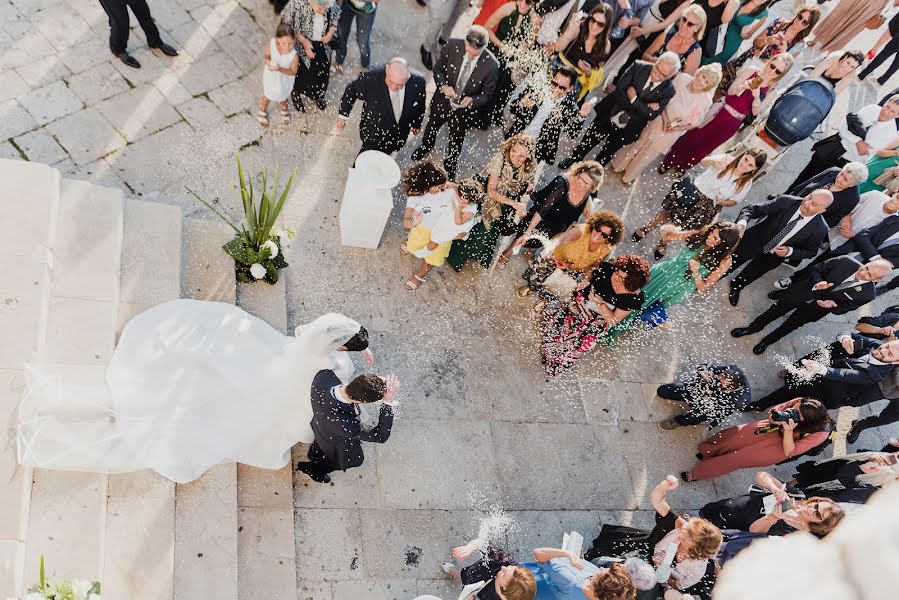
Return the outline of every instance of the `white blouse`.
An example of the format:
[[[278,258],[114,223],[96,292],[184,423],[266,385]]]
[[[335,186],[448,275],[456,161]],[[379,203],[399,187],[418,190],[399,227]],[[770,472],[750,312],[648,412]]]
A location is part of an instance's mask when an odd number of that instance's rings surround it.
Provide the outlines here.
[[[748,182],[741,190],[737,191],[737,179],[732,172],[725,176],[720,178],[718,176],[720,172],[714,166],[710,166],[694,179],[694,184],[698,190],[704,195],[714,200],[723,199],[733,200],[739,203],[744,200],[752,186],[752,181]],[[711,160],[718,160],[724,157],[724,155],[716,155],[708,158]]]

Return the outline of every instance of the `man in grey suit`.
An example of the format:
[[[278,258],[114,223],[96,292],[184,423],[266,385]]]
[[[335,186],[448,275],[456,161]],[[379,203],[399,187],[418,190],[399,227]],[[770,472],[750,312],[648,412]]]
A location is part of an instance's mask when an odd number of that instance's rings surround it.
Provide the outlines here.
[[[448,142],[444,165],[451,179],[455,177],[455,173],[467,130],[476,125],[480,111],[490,105],[499,77],[499,65],[497,60],[487,48],[488,33],[483,27],[473,26],[468,32],[464,40],[452,39],[447,42],[433,71],[434,80],[437,87],[430,104],[430,111],[421,146],[412,154],[412,161],[419,161],[434,147],[439,130],[444,124],[448,124]]]
[[[371,374],[360,375],[345,386],[331,370],[321,370],[313,379],[311,396],[313,412],[311,424],[315,438],[308,452],[308,460],[297,463],[297,470],[306,474],[315,482],[330,483],[331,479],[328,473],[339,469],[344,470],[362,465],[364,458],[361,442],[385,443],[389,438],[392,429],[394,400],[398,389],[398,379],[392,375],[384,378]],[[359,404],[383,401],[380,410],[378,424],[370,430],[363,429],[359,420]]]

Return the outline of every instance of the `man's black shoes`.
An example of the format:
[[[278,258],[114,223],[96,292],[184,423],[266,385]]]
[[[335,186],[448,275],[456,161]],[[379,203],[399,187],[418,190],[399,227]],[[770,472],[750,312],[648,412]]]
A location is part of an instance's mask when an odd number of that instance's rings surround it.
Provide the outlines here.
[[[308,476],[312,480],[317,482],[326,484],[331,482],[331,477],[327,474],[315,474],[310,472],[308,467],[312,464],[308,462],[298,462],[297,465],[296,470],[302,472]]]
[[[165,55],[170,57],[174,57],[179,55],[178,51],[173,47],[169,45],[164,43],[159,44],[154,46],[150,46],[151,48],[159,50]]]
[[[118,58],[126,65],[133,68],[141,68],[141,64],[132,56],[126,52],[123,52],[114,54]]]

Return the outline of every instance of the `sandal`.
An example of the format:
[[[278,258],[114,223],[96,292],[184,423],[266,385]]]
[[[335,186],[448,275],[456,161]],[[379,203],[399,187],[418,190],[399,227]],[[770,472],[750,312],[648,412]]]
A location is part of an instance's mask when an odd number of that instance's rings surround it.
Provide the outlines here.
[[[661,260],[666,254],[666,248],[667,244],[660,243],[656,248],[654,254],[654,258],[657,260]]]
[[[645,228],[639,228],[634,231],[631,237],[633,242],[640,242],[645,236],[647,232]]]
[[[414,274],[404,285],[405,289],[411,291],[415,291],[422,284],[426,281],[426,278],[421,278]]]
[[[400,247],[399,248],[401,254],[405,256],[405,255],[409,255],[409,251],[407,246],[406,243],[402,243]]]
[[[533,290],[527,285],[519,287],[516,291],[516,295],[519,297],[524,298],[531,294]]]
[[[547,300],[543,299],[545,300],[541,300],[535,304],[533,308],[533,312],[538,315],[542,313],[547,304]]]
[[[262,127],[268,127],[269,123],[266,111],[259,110],[257,114],[257,119],[259,123]]]
[[[285,126],[289,125],[291,121],[288,109],[282,107],[280,112],[281,118],[281,124]]]
[[[509,263],[509,257],[501,254],[497,260],[497,269],[501,270],[505,270]]]

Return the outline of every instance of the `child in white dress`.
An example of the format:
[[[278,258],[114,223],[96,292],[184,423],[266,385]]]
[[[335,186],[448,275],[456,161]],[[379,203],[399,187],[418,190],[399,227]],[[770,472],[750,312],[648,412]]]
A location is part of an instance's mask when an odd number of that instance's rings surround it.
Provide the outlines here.
[[[289,25],[282,22],[277,27],[275,37],[271,39],[265,53],[263,76],[263,95],[258,116],[259,124],[264,127],[268,126],[267,108],[270,101],[280,103],[282,125],[288,125],[290,121],[287,100],[293,88],[294,80],[298,70],[298,56],[295,49],[296,40],[293,28]]]

